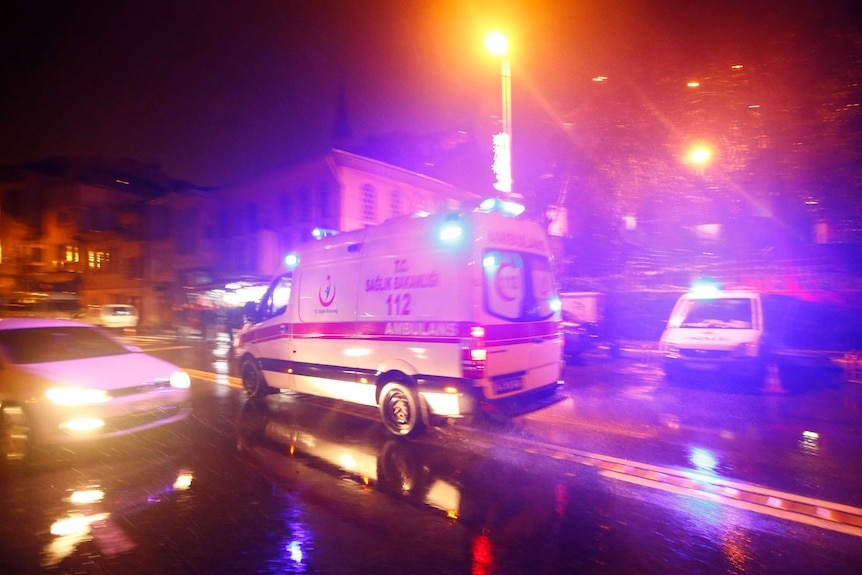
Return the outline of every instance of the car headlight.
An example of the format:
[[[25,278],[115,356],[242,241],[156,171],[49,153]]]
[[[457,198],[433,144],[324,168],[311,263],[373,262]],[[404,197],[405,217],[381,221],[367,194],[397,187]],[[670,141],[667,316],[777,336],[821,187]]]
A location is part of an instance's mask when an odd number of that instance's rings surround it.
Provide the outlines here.
[[[48,399],[57,404],[67,406],[76,406],[96,404],[108,402],[111,398],[105,390],[86,388],[51,388],[44,393]]]
[[[186,372],[182,371],[176,371],[171,375],[170,380],[170,384],[172,387],[186,389],[190,388],[190,376]]]

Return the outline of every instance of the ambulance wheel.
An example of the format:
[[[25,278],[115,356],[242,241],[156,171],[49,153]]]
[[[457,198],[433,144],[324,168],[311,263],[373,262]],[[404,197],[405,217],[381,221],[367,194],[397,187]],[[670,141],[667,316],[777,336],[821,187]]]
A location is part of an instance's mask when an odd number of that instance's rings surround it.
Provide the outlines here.
[[[241,369],[241,376],[242,386],[245,393],[250,399],[256,399],[264,397],[272,393],[274,390],[268,386],[263,375],[258,366],[256,361],[252,358],[248,358],[243,361]]]
[[[379,411],[384,424],[388,431],[397,436],[409,436],[414,435],[423,429],[424,424],[419,397],[415,390],[397,381],[393,381],[386,384],[381,391],[379,398]]]

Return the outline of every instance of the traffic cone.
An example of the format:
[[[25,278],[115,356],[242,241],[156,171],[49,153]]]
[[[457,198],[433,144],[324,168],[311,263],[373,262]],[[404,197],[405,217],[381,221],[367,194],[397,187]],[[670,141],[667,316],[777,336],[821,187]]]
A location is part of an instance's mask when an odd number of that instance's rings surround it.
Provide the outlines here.
[[[774,362],[769,362],[767,366],[764,385],[762,391],[766,393],[787,393],[787,390],[782,385],[778,365]]]

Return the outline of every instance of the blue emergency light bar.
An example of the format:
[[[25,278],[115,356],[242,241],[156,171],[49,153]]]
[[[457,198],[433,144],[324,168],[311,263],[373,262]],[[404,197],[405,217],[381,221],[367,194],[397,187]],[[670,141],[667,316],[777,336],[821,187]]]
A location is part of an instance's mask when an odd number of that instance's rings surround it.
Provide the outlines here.
[[[487,198],[481,202],[478,208],[478,211],[487,212],[497,211],[504,215],[511,217],[516,217],[522,214],[525,210],[525,206],[515,201],[498,198]]]
[[[718,281],[711,279],[702,279],[692,284],[689,290],[695,297],[704,298],[716,297],[722,292],[723,286]]]

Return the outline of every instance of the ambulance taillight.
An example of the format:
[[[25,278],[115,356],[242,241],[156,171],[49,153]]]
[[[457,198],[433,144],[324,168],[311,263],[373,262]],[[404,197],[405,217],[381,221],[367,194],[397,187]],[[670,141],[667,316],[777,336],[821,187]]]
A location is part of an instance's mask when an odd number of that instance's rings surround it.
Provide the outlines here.
[[[465,344],[462,348],[462,369],[463,377],[471,379],[480,379],[484,376],[487,353],[484,345],[485,333],[485,329],[481,326],[475,325],[470,327],[469,338],[465,339]]]

